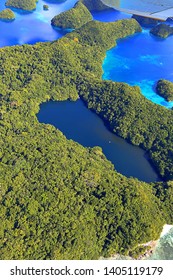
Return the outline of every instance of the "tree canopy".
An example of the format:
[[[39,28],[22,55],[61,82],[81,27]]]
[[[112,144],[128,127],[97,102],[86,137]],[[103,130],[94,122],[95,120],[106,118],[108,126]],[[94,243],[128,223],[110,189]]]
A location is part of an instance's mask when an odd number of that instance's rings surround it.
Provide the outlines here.
[[[88,22],[92,20],[92,16],[88,9],[80,2],[77,2],[75,6],[71,9],[65,12],[60,13],[60,14],[55,16],[51,21],[52,26],[56,26],[62,28],[66,28],[75,29],[80,27]]]
[[[163,97],[168,101],[173,101],[173,83],[169,81],[164,79],[160,79],[157,83],[156,88],[157,93],[161,96]]]
[[[34,10],[36,8],[36,4],[37,0],[7,0],[7,2],[5,4],[6,6],[11,7],[17,8],[25,10],[30,11]]]
[[[0,119],[0,197],[1,205],[0,212],[1,226],[0,230],[1,246],[0,253],[1,259],[96,259],[102,255],[106,256],[116,252],[126,254],[140,243],[158,238],[164,223],[173,223],[172,209],[173,195],[173,189],[172,182],[148,184],[133,178],[127,178],[117,172],[111,163],[107,160],[99,147],[85,148],[71,140],[67,140],[63,134],[53,126],[39,123],[36,116],[40,104],[50,99],[55,100],[75,100],[80,97],[84,100],[88,107],[97,112],[101,117],[107,121],[113,131],[137,145],[141,145],[147,150],[161,175],[167,177],[172,177],[172,112],[153,104],[145,99],[141,94],[139,88],[109,81],[101,81],[102,63],[106,50],[114,45],[116,39],[123,38],[142,30],[135,20],[123,20],[113,23],[103,23],[92,21],[61,39],[50,43],[38,43],[34,45],[26,45],[0,48],[0,104],[1,108]]]
[[[11,20],[15,19],[15,15],[13,11],[10,9],[5,9],[1,11],[0,12],[0,19],[4,19]]]
[[[173,35],[173,27],[170,26],[166,24],[162,23],[161,23],[157,25],[150,30],[150,33],[156,36],[163,38],[167,38],[168,36]]]

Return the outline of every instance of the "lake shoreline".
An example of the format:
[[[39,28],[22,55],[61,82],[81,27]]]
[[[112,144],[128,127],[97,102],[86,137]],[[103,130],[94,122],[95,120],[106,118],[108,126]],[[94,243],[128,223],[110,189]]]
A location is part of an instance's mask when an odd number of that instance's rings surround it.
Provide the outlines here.
[[[153,166],[152,162],[150,161],[146,151],[141,147],[134,145],[125,139],[113,132],[108,122],[107,122],[93,110],[88,108],[87,103],[81,98],[73,102],[71,101],[49,101],[41,104],[40,110],[37,116],[39,122],[52,124],[64,134],[67,139],[71,139],[83,146],[90,147],[100,146],[101,147],[106,158],[113,164],[116,171],[126,177],[132,177],[144,182],[148,183],[161,182],[161,179]],[[85,128],[77,122],[79,114],[81,118],[81,123],[85,123]],[[67,116],[62,119],[59,117],[62,115]],[[131,161],[132,158],[136,158],[136,161]],[[87,135],[93,135],[88,138]]]

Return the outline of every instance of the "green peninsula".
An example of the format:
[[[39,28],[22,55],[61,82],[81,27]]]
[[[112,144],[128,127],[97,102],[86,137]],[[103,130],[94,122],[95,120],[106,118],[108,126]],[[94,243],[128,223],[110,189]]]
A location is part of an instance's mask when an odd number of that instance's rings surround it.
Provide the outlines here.
[[[139,244],[158,238],[164,223],[173,223],[172,205],[173,201],[173,185],[172,181],[148,184],[133,178],[127,178],[116,171],[110,161],[108,161],[99,147],[85,148],[73,141],[68,139],[57,129],[53,126],[39,123],[36,116],[39,110],[40,104],[48,100],[76,100],[80,97],[84,100],[88,107],[94,110],[102,119],[107,120],[112,130],[136,145],[141,145],[148,151],[151,159],[162,176],[173,179],[173,161],[172,157],[173,149],[173,112],[147,101],[141,94],[139,88],[109,81],[102,81],[102,62],[107,50],[115,45],[115,40],[128,36],[141,31],[140,25],[133,19],[109,23],[91,21],[57,41],[51,42],[0,48],[0,101],[1,105],[0,124],[0,198],[1,204],[0,211],[1,225],[0,232],[1,244],[0,253],[1,259],[97,259],[101,256],[109,256],[114,253],[127,254]]]
[[[5,10],[0,11],[0,19],[10,20],[14,20],[15,19],[15,15],[13,11],[10,9],[3,9]]]
[[[31,11],[35,9],[36,8],[36,4],[37,0],[6,0],[8,1],[4,4],[8,7],[12,7],[17,8],[24,10]]]
[[[80,27],[88,22],[92,20],[92,16],[88,9],[80,2],[77,2],[73,8],[56,16],[51,20],[51,24],[54,26],[62,28],[66,28],[75,29]]]
[[[167,80],[161,79],[157,82],[156,89],[157,93],[161,96],[163,97],[168,101],[173,101],[173,83]]]

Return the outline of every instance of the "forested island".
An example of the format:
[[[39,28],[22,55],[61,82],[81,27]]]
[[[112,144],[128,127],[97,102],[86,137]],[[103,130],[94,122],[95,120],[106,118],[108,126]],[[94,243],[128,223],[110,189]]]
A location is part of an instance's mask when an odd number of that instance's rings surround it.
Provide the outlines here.
[[[66,29],[70,28],[71,29],[75,29],[80,27],[88,22],[92,20],[92,16],[88,9],[87,9],[85,5],[84,6],[81,2],[77,2],[73,8],[56,16],[51,20],[51,24],[54,26],[62,28],[66,28]]]
[[[43,4],[43,8],[45,11],[49,10],[49,6],[45,4],[44,6]]]
[[[156,89],[157,93],[161,96],[163,97],[168,101],[172,101],[173,99],[173,83],[167,80],[161,79],[157,82]]]
[[[8,7],[12,7],[24,10],[31,11],[35,9],[36,8],[36,4],[37,0],[6,0],[8,1],[4,4]]]
[[[170,26],[166,24],[162,23],[160,24],[159,24],[151,29],[150,32],[150,33],[154,35],[162,38],[166,38],[171,35],[173,35],[173,27]]]
[[[104,23],[92,20],[57,41],[51,42],[1,48],[0,53],[0,102],[1,106],[0,121],[0,174],[1,226],[0,230],[1,246],[0,253],[1,259],[98,259],[101,255],[105,257],[115,253],[137,255],[138,245],[158,238],[165,223],[173,224],[173,213],[172,209],[173,197],[173,130],[173,111],[154,104],[141,95],[139,87],[133,87],[126,84],[102,80],[102,64],[106,51],[115,45],[115,40],[126,37],[141,31],[141,27],[135,19],[123,20],[112,23]],[[117,172],[111,162],[107,160],[100,147],[86,148],[71,140],[67,140],[63,134],[53,126],[39,123],[37,119],[40,104],[48,100],[70,100],[75,102],[78,98],[82,99],[88,107],[97,113],[107,124],[112,131],[136,145],[142,146],[149,154],[151,160],[165,181],[148,184],[133,178],[127,178]]]
[[[5,9],[1,11],[0,12],[0,19],[9,20],[14,20],[15,19],[15,15],[13,11],[10,9]]]

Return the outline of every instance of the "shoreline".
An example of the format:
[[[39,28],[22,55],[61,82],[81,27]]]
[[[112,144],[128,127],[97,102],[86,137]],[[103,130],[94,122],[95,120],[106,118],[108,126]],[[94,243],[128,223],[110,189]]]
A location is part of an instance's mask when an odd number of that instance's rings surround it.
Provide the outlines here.
[[[173,227],[173,225],[167,224],[166,223],[163,227],[162,231],[160,235],[160,238],[167,234]]]
[[[152,240],[148,242],[143,244],[139,244],[139,246],[149,247],[151,248],[147,248],[147,250],[142,254],[138,256],[139,257],[133,260],[147,260],[153,253],[157,246],[159,239],[157,240]]]
[[[164,224],[162,230],[162,231],[158,240],[152,240],[148,242],[143,244],[139,244],[139,246],[149,247],[151,247],[147,249],[143,254],[139,255],[140,256],[136,259],[138,260],[148,260],[148,259],[154,252],[157,246],[160,239],[164,236],[168,234],[169,232],[173,227],[173,225],[168,224]]]
[[[118,253],[113,255],[108,258],[100,257],[99,261],[100,260],[149,260],[149,258],[154,252],[157,246],[160,239],[161,238],[167,234],[169,233],[169,232],[173,227],[173,225],[172,225],[167,224],[163,225],[163,228],[161,233],[159,239],[155,240],[152,240],[148,242],[140,244],[137,245],[139,246],[148,247],[145,252],[140,255],[136,258],[133,258],[128,255],[127,256],[118,254]]]

